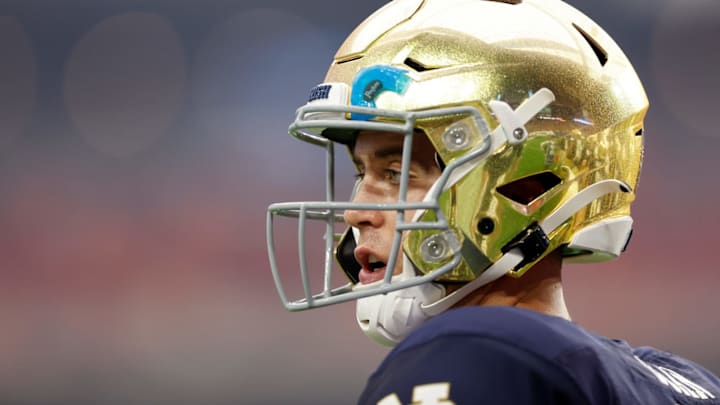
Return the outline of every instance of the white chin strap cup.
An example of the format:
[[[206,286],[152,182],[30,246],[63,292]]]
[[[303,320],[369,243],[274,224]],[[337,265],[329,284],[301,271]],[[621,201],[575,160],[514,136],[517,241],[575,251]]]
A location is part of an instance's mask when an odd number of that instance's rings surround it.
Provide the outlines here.
[[[428,283],[380,295],[376,295],[364,298],[358,300],[356,314],[358,325],[365,334],[373,340],[383,345],[392,346],[398,343],[417,327],[431,317],[422,310],[422,303],[441,299],[444,294],[444,288],[436,284]]]
[[[422,310],[422,306],[442,299],[445,295],[445,288],[439,284],[431,283],[426,283],[386,293],[358,299],[356,306],[356,319],[361,330],[374,341],[387,346],[393,346],[399,342],[418,326],[431,317]],[[403,254],[403,269],[401,274],[393,276],[391,282],[397,282],[415,277],[415,268],[407,257]]]

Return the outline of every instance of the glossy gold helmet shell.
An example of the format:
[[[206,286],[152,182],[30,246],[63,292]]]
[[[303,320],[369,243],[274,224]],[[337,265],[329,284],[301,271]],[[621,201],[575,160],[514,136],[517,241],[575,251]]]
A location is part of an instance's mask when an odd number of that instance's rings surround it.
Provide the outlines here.
[[[343,44],[327,74],[325,82],[352,84],[356,77],[365,68],[381,65],[404,69],[412,80],[405,93],[383,92],[374,101],[377,108],[385,110],[418,111],[457,106],[476,107],[492,129],[499,124],[488,105],[493,100],[501,100],[515,108],[540,89],[548,88],[556,100],[527,124],[528,141],[504,147],[479,164],[440,196],[439,204],[462,243],[463,262],[439,280],[464,282],[475,279],[489,265],[497,261],[516,237],[545,218],[586,187],[607,179],[620,180],[631,192],[608,194],[585,206],[547,236],[550,246],[541,254],[510,272],[518,277],[554,248],[563,248],[568,259],[591,261],[604,260],[617,256],[630,235],[630,209],[638,179],[643,152],[643,121],[648,104],[641,82],[621,49],[599,26],[571,6],[555,0],[494,1],[486,0],[403,0],[389,3],[362,23]],[[443,138],[453,118],[418,120],[415,126],[428,136],[445,164],[459,158],[463,152],[449,149]],[[421,272],[427,273],[443,264],[424,261],[420,250],[433,231],[414,230],[404,240],[404,252]],[[418,220],[434,221],[430,211]]]

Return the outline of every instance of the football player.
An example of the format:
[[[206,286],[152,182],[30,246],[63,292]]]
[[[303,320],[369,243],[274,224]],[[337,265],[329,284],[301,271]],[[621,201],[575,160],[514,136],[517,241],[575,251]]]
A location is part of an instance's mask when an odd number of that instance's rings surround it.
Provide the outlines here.
[[[650,348],[632,348],[627,343],[590,333],[571,321],[563,297],[561,270],[564,262],[596,262],[615,258],[624,251],[632,233],[630,207],[635,197],[643,151],[643,122],[648,105],[644,89],[630,62],[610,36],[584,14],[559,0],[395,0],[376,12],[357,27],[338,51],[323,83],[312,89],[308,103],[299,109],[290,134],[328,150],[328,201],[272,204],[268,214],[268,242],[271,266],[281,298],[288,309],[297,311],[356,299],[358,326],[372,339],[395,347],[369,380],[359,402],[363,404],[720,404],[720,380],[692,361]],[[300,258],[304,298],[287,299],[275,258],[273,222],[277,216],[296,217],[300,222],[300,239],[307,220],[326,223],[324,287],[314,294],[306,259]],[[333,189],[334,147],[338,143],[348,150],[358,174],[351,202],[335,200]],[[331,281],[334,256],[350,283],[333,289]],[[336,224],[345,222],[348,231],[335,236]]]

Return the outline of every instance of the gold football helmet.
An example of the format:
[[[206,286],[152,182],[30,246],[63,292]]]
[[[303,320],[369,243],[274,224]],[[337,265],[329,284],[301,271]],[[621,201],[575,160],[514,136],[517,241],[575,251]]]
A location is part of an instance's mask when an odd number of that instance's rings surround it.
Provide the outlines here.
[[[643,154],[643,121],[648,105],[643,87],[628,59],[609,35],[581,12],[558,0],[395,0],[368,17],[347,39],[336,54],[324,83],[313,88],[307,105],[300,108],[290,130],[291,135],[327,149],[329,173],[327,201],[272,204],[268,211],[268,245],[272,270],[280,296],[291,311],[358,299],[358,322],[364,331],[383,343],[395,343],[424,320],[448,308],[475,289],[504,275],[520,277],[552,250],[562,249],[566,261],[599,261],[614,258],[624,250],[631,233],[630,206],[634,198]],[[379,204],[336,201],[332,191],[334,144],[352,146],[356,133],[365,129],[403,134],[405,150],[398,204]],[[293,301],[286,298],[277,265],[272,222],[276,216],[297,217],[303,225],[308,219],[326,222],[324,278],[330,281],[334,255],[351,282],[336,289],[327,281],[320,292],[312,293],[306,263],[300,258],[304,297]],[[357,283],[358,266],[352,256],[354,233],[351,228],[340,239],[334,230],[347,209],[398,211],[396,234],[388,268],[403,259],[402,275],[386,274],[384,280],[366,286]],[[409,203],[405,199],[408,176],[406,171],[413,137],[421,131],[432,142],[444,171],[422,202]],[[464,283],[460,289],[446,295],[443,283]],[[401,212],[417,210],[412,221],[405,222]]]

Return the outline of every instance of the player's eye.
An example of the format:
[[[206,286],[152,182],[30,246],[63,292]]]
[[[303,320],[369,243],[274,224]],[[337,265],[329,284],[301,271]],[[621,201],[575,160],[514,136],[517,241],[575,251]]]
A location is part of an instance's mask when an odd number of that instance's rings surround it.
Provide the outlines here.
[[[386,169],[384,173],[385,173],[385,180],[386,180],[393,184],[399,184],[400,182],[401,176],[401,172],[397,170],[391,169]]]

